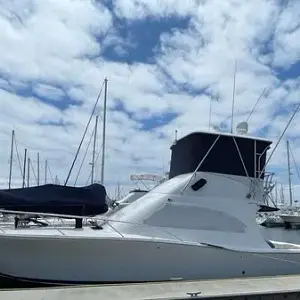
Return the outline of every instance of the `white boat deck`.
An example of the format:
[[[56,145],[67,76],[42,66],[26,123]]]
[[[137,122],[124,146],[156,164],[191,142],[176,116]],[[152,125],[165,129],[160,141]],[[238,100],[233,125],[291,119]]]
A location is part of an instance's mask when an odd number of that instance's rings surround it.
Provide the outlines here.
[[[137,230],[136,234],[126,234],[117,230],[114,226],[115,224],[120,222],[110,220],[106,222],[105,230],[92,228],[91,224],[84,223],[82,228],[74,228],[75,223],[74,220],[62,220],[62,222],[55,220],[45,227],[32,225],[23,227],[14,228],[13,222],[12,220],[7,222],[0,222],[0,235],[10,236],[35,237],[75,238],[86,239],[101,239],[105,238],[112,239],[121,239],[119,238],[133,239],[154,240],[162,242],[177,242],[191,244],[200,244],[196,242],[185,241],[176,237],[168,232],[161,229],[154,229],[151,227],[154,232],[157,232],[157,236],[144,235],[139,229],[148,228],[151,226],[139,224],[132,224]]]
[[[109,285],[71,287],[49,288],[44,288],[20,290],[0,290],[0,299],[29,300],[54,300],[58,299],[71,300],[86,300],[103,299],[107,300],[114,299],[130,300],[141,299],[147,300],[180,299],[204,299],[208,298],[219,299],[223,299],[227,298],[234,299],[299,299],[300,293],[300,275],[295,276],[265,277],[235,279],[196,281],[179,281],[156,283],[134,284]]]

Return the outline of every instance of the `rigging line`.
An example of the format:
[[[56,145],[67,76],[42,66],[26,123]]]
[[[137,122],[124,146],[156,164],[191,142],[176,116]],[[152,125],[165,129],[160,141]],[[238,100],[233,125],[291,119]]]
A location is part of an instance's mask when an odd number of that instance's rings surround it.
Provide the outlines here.
[[[87,146],[85,153],[80,166],[75,180],[74,185],[75,186],[78,180],[80,173],[82,169],[82,167],[84,163],[88,150],[90,146],[90,144],[92,140],[94,134],[95,128],[95,126],[93,130]]]
[[[32,160],[30,160],[30,165],[34,176],[36,181],[37,181],[37,177],[35,172],[34,169],[32,162]]]
[[[71,167],[67,176],[67,178],[64,185],[66,186],[70,177],[72,171],[76,161],[81,147],[87,131],[92,118],[95,112],[96,108],[98,104],[98,102],[102,93],[103,87],[105,82],[104,80],[102,86],[98,95],[95,103],[91,114],[87,124],[85,130],[78,148],[73,161]]]
[[[52,173],[49,165],[47,162],[47,168],[49,172],[52,182],[53,183],[54,183],[54,179],[52,175]]]
[[[300,181],[300,175],[298,167],[296,163],[295,158],[293,154],[293,152],[290,146],[289,149],[294,163],[294,167],[295,167],[298,178]]]
[[[248,122],[257,105],[261,99],[264,94],[266,90],[266,87],[265,87],[262,92],[258,98],[258,99],[251,111],[246,120],[246,122]]]
[[[15,145],[18,161],[19,167],[20,169],[21,175],[23,178],[23,172],[21,164],[20,157],[18,149],[17,140],[15,136],[14,143],[15,141]]]
[[[95,165],[101,153],[101,149],[97,154],[95,161]],[[86,183],[86,186],[90,180],[92,172],[93,171],[90,171],[88,179]]]
[[[95,160],[95,164],[97,162],[99,157],[102,152],[101,150],[100,150],[97,155]],[[87,184],[90,180],[91,176],[91,172],[90,170],[90,174],[86,183],[86,186]],[[109,149],[114,150],[112,147],[108,146],[104,147],[107,149],[105,150]],[[109,154],[106,150],[106,158],[109,158]],[[103,144],[102,142],[102,144],[101,147]]]
[[[95,163],[98,161],[99,157],[102,152],[102,150],[101,150],[97,153],[97,155],[95,159]],[[110,146],[108,144],[105,148],[106,148],[106,150],[113,150],[115,149]],[[110,156],[109,152],[106,151],[106,159],[109,158],[110,158]],[[86,183],[86,186],[90,180],[91,176],[91,172],[90,170],[90,174]],[[102,149],[103,142],[101,145],[101,148]]]
[[[265,164],[260,173],[258,179],[262,179],[261,178],[264,173],[266,168],[272,157],[280,142],[288,128],[290,124],[294,118],[300,107],[300,103],[298,103],[296,108],[292,115],[283,131],[278,140],[274,148]]]
[[[90,171],[89,174],[89,176],[87,180],[85,185],[88,185],[88,181],[89,182],[91,177],[92,171]],[[95,161],[96,163],[96,160]]]

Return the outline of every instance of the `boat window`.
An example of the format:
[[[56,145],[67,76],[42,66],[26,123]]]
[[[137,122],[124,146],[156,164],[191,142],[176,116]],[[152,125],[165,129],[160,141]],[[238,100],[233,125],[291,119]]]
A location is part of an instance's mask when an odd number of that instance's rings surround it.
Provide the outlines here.
[[[187,206],[179,204],[173,204],[168,202],[164,207],[157,211],[152,215],[147,218],[143,223],[151,226],[166,227],[180,229],[199,230],[218,231],[236,233],[244,233],[246,229],[246,225],[241,221],[239,219],[224,212],[202,207],[192,206]]]
[[[207,182],[207,180],[203,178],[200,179],[194,183],[191,187],[194,191],[197,191],[204,186]]]

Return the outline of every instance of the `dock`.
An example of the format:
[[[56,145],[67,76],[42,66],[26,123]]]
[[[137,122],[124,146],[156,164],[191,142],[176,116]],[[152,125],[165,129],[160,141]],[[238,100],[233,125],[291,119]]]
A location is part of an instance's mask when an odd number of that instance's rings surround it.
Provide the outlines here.
[[[300,299],[300,275],[294,276],[262,277],[251,278],[212,280],[190,281],[177,281],[153,283],[119,284],[84,286],[54,287],[48,288],[21,289],[15,290],[0,290],[0,299],[27,300],[56,300],[60,299],[69,300],[93,300],[97,299],[114,300],[120,299],[125,300],[162,300],[169,299],[173,300],[186,299],[245,299],[249,300],[256,299]]]

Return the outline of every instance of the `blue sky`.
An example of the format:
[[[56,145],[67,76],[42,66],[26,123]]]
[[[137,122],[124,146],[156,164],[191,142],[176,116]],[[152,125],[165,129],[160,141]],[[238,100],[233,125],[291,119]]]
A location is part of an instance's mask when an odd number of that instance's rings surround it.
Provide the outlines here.
[[[106,181],[111,187],[117,182],[130,186],[129,175],[138,171],[161,173],[167,169],[170,156],[169,147],[174,137],[175,129],[180,137],[190,131],[208,129],[210,103],[212,98],[212,125],[223,125],[224,131],[230,123],[234,59],[237,63],[235,115],[235,123],[245,120],[263,89],[267,89],[249,122],[250,132],[269,137],[276,141],[288,120],[294,106],[299,101],[300,73],[300,20],[299,16],[300,6],[299,1],[269,1],[254,0],[250,2],[214,1],[139,0],[135,1],[120,0],[108,1],[48,1],[26,0],[21,3],[9,2],[0,4],[1,48],[0,65],[1,143],[8,146],[2,148],[0,159],[6,166],[9,149],[10,132],[14,128],[21,148],[27,147],[34,157],[38,150],[44,159],[48,159],[53,171],[63,180],[69,168],[95,100],[105,77],[108,77],[108,111]],[[278,172],[280,181],[287,182],[284,141],[273,158],[270,167]],[[285,137],[292,139],[295,157],[300,157],[297,117]],[[83,184],[90,171],[88,162],[84,166],[80,179]],[[7,171],[4,167],[1,173],[2,186],[7,183]],[[15,161],[15,181],[19,182],[20,172]],[[98,146],[100,152],[102,126],[100,117]],[[102,114],[103,94],[97,111]]]

